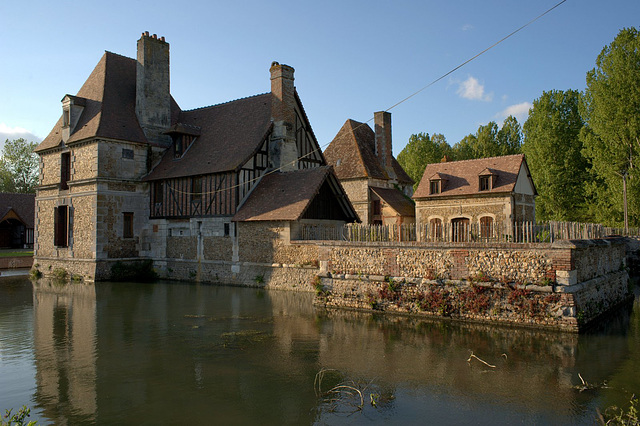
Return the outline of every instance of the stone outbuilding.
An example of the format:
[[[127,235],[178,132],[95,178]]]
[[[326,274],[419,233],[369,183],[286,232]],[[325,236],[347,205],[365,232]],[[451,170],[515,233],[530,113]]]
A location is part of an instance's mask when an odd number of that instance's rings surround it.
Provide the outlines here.
[[[415,222],[414,204],[411,198],[414,183],[394,157],[392,151],[391,114],[383,111],[374,113],[375,133],[367,124],[348,119],[324,152],[327,162],[335,168],[336,173],[347,193],[350,200],[363,223],[368,224],[395,225],[410,224]]]
[[[294,68],[274,61],[270,68],[271,92],[192,110],[182,110],[170,94],[169,45],[163,38],[143,33],[137,44],[137,60],[107,51],[76,95],[65,95],[62,100],[62,115],[51,132],[36,149],[40,157],[40,178],[36,199],[35,261],[47,271],[60,268],[89,279],[109,279],[114,264],[150,259],[163,277],[231,282],[254,264],[270,265],[269,250],[262,250],[258,263],[252,250],[294,238],[301,222],[310,221],[341,224],[356,221],[357,216],[334,172],[326,163],[294,85]]]
[[[470,160],[435,163],[427,165],[422,178],[413,196],[416,203],[416,222],[424,227],[422,237],[431,240],[451,239],[455,241],[463,241],[471,234],[480,239],[494,239],[497,233],[505,235],[513,235],[516,223],[535,222],[535,198],[537,194],[524,154]]]

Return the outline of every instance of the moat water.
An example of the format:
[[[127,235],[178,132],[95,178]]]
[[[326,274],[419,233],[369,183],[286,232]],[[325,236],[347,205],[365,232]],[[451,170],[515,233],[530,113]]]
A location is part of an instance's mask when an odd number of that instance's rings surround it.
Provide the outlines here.
[[[594,424],[598,411],[613,405],[628,407],[631,396],[640,394],[640,298],[588,334],[577,335],[493,326],[325,310],[312,307],[313,294],[167,282],[151,284],[111,283],[54,285],[49,283],[32,284],[27,278],[1,278],[0,283],[0,410],[30,406],[32,419],[41,424],[256,424],[265,425],[304,424]],[[582,392],[580,375],[591,387]],[[493,367],[471,357],[471,353]]]

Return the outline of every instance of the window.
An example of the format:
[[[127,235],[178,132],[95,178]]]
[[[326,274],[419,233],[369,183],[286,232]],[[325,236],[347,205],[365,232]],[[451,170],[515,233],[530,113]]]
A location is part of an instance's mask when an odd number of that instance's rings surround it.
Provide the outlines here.
[[[480,176],[480,191],[486,191],[491,190],[491,176],[489,175],[487,176]]]
[[[123,215],[123,238],[133,238],[133,221],[134,213],[132,212],[124,212]]]
[[[481,238],[491,238],[493,235],[493,218],[488,216],[485,216],[480,218],[480,234]]]
[[[68,206],[64,205],[63,206],[55,207],[54,210],[54,245],[57,247],[68,247],[68,236],[69,214],[69,210]]]
[[[230,235],[230,223],[224,223],[224,236],[226,237]]]
[[[202,198],[202,188],[203,178],[200,176],[196,177],[193,177],[191,181],[191,191],[190,198],[192,202],[200,202]]]
[[[439,180],[430,180],[430,194],[437,194],[441,193],[441,181]]]
[[[374,216],[377,215],[381,215],[381,204],[380,200],[373,200],[372,203],[372,213]]]
[[[60,190],[68,190],[68,182],[70,179],[70,152],[65,152],[67,153],[62,153],[61,158],[60,171]]]
[[[63,127],[69,127],[70,125],[70,109],[66,108],[64,109],[63,110]]]
[[[134,151],[131,149],[122,148],[122,158],[125,159],[134,159]]]
[[[160,181],[156,181],[153,185],[153,198],[154,204],[162,204],[163,202],[164,188],[164,183]]]

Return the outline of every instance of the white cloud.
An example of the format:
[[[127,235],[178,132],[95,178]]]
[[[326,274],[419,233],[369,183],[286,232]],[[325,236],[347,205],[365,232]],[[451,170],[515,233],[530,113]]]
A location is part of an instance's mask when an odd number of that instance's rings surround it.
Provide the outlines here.
[[[470,24],[466,24],[462,27],[462,31],[468,31],[474,29],[474,26]]]
[[[472,100],[491,101],[493,97],[493,93],[485,94],[484,85],[480,84],[476,78],[470,76],[468,79],[460,83],[457,92],[458,95],[463,98]]]
[[[523,102],[518,104],[512,105],[508,107],[496,115],[496,118],[503,119],[507,118],[509,115],[513,115],[518,121],[522,125],[528,117],[528,113],[530,108],[532,108],[532,104],[528,102]]]
[[[32,141],[38,143],[42,141],[42,138],[38,137],[28,130],[20,127],[10,127],[4,123],[0,123],[0,151],[4,144],[5,140],[12,140],[16,139],[23,138],[28,141]]]

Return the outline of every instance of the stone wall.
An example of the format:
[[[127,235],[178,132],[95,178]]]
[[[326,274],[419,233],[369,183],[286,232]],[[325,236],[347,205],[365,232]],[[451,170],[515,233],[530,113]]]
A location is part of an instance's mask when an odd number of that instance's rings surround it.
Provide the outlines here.
[[[576,331],[631,297],[625,263],[625,241],[613,238],[599,241],[559,241],[553,244],[414,244],[390,244],[325,242],[321,244],[319,261],[321,268],[317,302],[328,307],[338,307],[408,314],[431,315],[478,321],[490,321]]]

